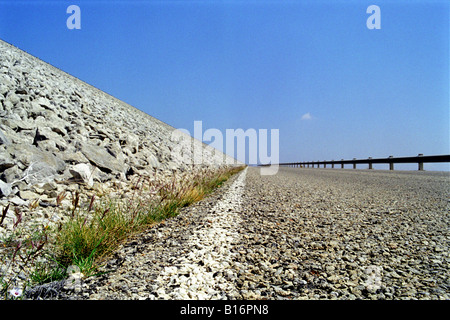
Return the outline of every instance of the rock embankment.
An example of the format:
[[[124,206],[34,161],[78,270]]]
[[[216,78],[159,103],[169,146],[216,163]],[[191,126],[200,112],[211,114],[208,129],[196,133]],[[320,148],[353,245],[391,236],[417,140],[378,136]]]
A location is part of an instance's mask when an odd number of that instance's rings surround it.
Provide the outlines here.
[[[0,240],[8,238],[20,213],[22,232],[33,234],[35,225],[48,225],[62,220],[69,211],[75,193],[85,198],[87,194],[121,196],[131,190],[133,182],[140,177],[156,177],[160,181],[170,181],[175,173],[185,179],[197,173],[193,167],[192,153],[201,149],[203,158],[195,160],[195,169],[214,169],[234,163],[233,159],[186,135],[174,135],[174,128],[90,85],[0,40],[0,215],[10,205],[0,227]]]
[[[103,182],[116,178],[125,180],[128,176],[142,172],[147,173],[149,169],[158,170],[188,170],[189,166],[177,151],[188,151],[178,149],[178,144],[170,139],[174,128],[42,61],[0,40],[0,160],[1,196],[16,194],[31,185],[70,178],[83,178],[87,184],[93,183],[84,177],[92,173],[95,180]],[[224,163],[224,154],[217,152],[207,153],[210,149],[204,150],[203,165],[219,165]],[[75,166],[80,163],[88,166]]]
[[[186,158],[190,151],[191,143],[199,144],[203,149],[203,166],[220,166],[224,164],[225,155],[218,151],[207,149],[199,142],[190,138],[189,143],[181,144],[175,139],[171,139],[174,128],[56,68],[0,40],[0,205],[5,206],[9,202],[19,206],[27,204],[37,198],[43,206],[50,205],[55,199],[57,194],[67,189],[67,185],[78,184],[89,187],[106,187],[115,181],[128,182],[136,175],[147,175],[155,173],[162,175],[169,175],[174,171],[189,171],[191,167]]]

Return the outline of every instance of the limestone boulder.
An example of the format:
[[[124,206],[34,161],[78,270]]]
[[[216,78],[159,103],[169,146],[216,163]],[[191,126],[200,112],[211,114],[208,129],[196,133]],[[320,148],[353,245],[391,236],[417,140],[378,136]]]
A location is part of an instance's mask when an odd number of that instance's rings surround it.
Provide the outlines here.
[[[94,170],[90,169],[92,167],[85,163],[80,163],[70,167],[69,170],[75,180],[80,181],[86,184],[87,186],[92,187],[94,183]]]
[[[81,151],[84,156],[93,164],[101,170],[107,173],[117,173],[124,176],[128,168],[126,166],[123,160],[116,158],[105,148],[94,145],[87,143],[83,143],[81,146]]]

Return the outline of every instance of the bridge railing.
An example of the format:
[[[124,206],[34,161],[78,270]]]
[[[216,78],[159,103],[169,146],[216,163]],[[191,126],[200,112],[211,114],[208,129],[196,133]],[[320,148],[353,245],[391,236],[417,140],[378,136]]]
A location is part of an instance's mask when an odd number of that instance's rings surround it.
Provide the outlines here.
[[[417,163],[420,171],[424,170],[423,163],[439,163],[450,162],[450,155],[437,155],[425,156],[422,154],[418,154],[418,156],[408,157],[396,157],[390,156],[387,158],[375,158],[359,159],[353,158],[352,160],[348,160],[340,159],[342,160],[319,161],[296,162],[286,163],[279,163],[280,166],[298,167],[309,168],[310,166],[319,168],[322,164],[325,169],[330,164],[332,169],[336,165],[340,165],[343,169],[345,164],[349,164],[353,165],[353,169],[356,169],[356,164],[368,164],[369,169],[373,169],[373,164],[389,164],[389,169],[394,171],[394,164],[399,163]]]

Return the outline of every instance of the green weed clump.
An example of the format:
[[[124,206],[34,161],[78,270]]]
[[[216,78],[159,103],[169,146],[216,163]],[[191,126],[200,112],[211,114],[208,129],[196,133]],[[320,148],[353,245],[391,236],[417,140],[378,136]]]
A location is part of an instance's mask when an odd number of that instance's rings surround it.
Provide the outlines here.
[[[94,274],[103,260],[117,249],[120,244],[127,238],[144,230],[165,219],[176,216],[180,209],[200,200],[216,188],[221,186],[230,176],[240,171],[244,167],[235,167],[214,171],[201,170],[191,179],[178,179],[175,175],[170,183],[164,183],[148,178],[139,178],[134,185],[135,192],[131,198],[124,202],[106,197],[96,201],[95,196],[91,196],[89,204],[86,209],[80,206],[79,194],[75,194],[72,201],[73,207],[70,219],[58,228],[55,239],[55,259],[60,266],[77,265],[85,276]],[[153,197],[144,197],[150,193]]]
[[[22,226],[22,213],[16,206],[13,211],[14,217],[12,229],[0,238],[0,299],[21,299],[26,287],[63,279],[67,276],[66,271],[69,266],[76,265],[86,277],[95,274],[103,261],[118,248],[120,244],[130,236],[137,234],[166,219],[177,215],[180,209],[200,200],[222,184],[232,175],[245,168],[243,167],[233,167],[214,171],[200,170],[193,177],[174,176],[170,182],[163,182],[155,178],[138,177],[132,186],[133,194],[123,199],[100,194],[87,196],[88,203],[82,203],[82,196],[77,192],[73,193],[68,218],[57,226],[51,228],[48,223],[44,225],[37,225],[31,235]],[[13,209],[8,205],[0,211],[0,227],[2,227],[8,212]],[[67,196],[67,192],[61,192],[56,199],[56,208],[61,209],[62,202]],[[22,271],[29,276],[23,288],[16,281]],[[30,213],[39,206],[39,201],[33,201],[29,206]],[[16,274],[6,276],[4,270],[18,270]]]

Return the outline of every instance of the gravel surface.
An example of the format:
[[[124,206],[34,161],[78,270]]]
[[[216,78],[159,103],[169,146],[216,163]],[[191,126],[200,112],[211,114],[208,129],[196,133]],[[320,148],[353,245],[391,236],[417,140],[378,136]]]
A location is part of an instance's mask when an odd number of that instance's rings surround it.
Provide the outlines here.
[[[450,299],[449,276],[449,195],[450,173],[318,169],[281,168],[276,176],[260,176],[258,168],[249,168],[228,181],[219,191],[202,201],[184,210],[175,218],[168,220],[126,243],[103,269],[109,273],[79,281],[78,286],[56,283],[37,288],[29,294],[30,298],[89,299]]]

